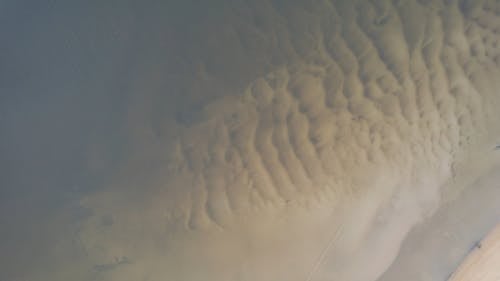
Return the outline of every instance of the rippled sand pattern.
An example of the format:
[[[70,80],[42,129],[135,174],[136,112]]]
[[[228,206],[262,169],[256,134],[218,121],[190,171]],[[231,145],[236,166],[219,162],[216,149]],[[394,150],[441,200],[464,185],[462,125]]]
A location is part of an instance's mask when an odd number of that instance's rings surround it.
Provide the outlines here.
[[[105,175],[101,186],[64,205],[46,224],[65,231],[48,235],[54,246],[46,259],[34,259],[34,265],[21,273],[10,269],[9,280],[58,280],[289,281],[369,281],[378,279],[397,257],[401,244],[413,227],[429,219],[439,208],[455,199],[500,160],[495,149],[500,140],[500,0],[370,1],[258,1],[216,1],[211,5],[172,4],[114,8],[102,7],[90,13],[96,17],[87,23],[111,28],[88,42],[88,49],[106,38],[134,38],[129,45],[111,44],[111,51],[124,54],[122,58],[98,61],[119,93],[112,98],[120,103],[119,126],[123,152],[114,154],[116,144],[97,134],[85,144],[89,156],[85,165],[93,172],[112,162],[113,172]],[[95,77],[82,82],[82,87],[99,79]],[[113,24],[127,26],[115,30]],[[97,110],[114,110],[105,106]]]

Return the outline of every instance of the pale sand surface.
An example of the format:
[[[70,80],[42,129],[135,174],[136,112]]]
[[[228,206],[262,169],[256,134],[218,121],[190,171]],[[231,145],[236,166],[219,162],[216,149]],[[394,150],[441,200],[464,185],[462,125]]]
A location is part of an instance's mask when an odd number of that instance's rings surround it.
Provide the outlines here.
[[[389,269],[380,277],[378,281],[394,281],[405,280],[412,281],[445,280],[454,272],[469,253],[473,251],[480,240],[486,236],[499,221],[500,215],[500,205],[497,200],[500,196],[500,166],[497,166],[470,185],[464,193],[454,200],[440,208],[435,215],[416,227],[410,233],[403,243],[399,255]]]
[[[467,257],[454,274],[450,277],[449,281],[467,281],[471,280],[478,281],[496,281],[500,280],[500,226],[497,226],[494,230],[490,232],[486,238],[479,242],[473,250]]]

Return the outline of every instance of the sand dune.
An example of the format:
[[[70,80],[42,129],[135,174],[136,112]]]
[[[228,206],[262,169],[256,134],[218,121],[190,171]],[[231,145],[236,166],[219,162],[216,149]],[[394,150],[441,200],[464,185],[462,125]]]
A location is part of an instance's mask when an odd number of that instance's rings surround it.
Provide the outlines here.
[[[478,1],[262,1],[220,1],[199,6],[191,3],[157,5],[84,8],[84,14],[73,17],[76,33],[72,48],[86,47],[97,53],[110,49],[108,56],[98,62],[105,73],[78,81],[69,89],[89,87],[90,105],[102,104],[100,94],[112,101],[98,110],[113,111],[120,104],[109,130],[120,130],[115,139],[106,134],[106,129],[85,141],[87,176],[103,175],[98,187],[66,202],[44,222],[48,245],[54,245],[44,259],[37,256],[27,270],[8,269],[2,278],[33,280],[224,280],[299,281],[340,280],[353,281],[376,280],[389,268],[400,252],[400,245],[415,226],[433,220],[433,214],[451,204],[500,162],[495,148],[500,140],[500,44],[500,2],[492,0]],[[87,15],[94,15],[97,28],[86,34]],[[55,16],[50,22],[66,23],[67,17]],[[52,11],[56,16],[64,10],[56,5]],[[98,67],[90,63],[89,74]],[[50,33],[50,24],[41,31]],[[118,40],[100,47],[107,40]],[[117,153],[116,142],[123,146]],[[108,88],[119,93],[108,94]]]

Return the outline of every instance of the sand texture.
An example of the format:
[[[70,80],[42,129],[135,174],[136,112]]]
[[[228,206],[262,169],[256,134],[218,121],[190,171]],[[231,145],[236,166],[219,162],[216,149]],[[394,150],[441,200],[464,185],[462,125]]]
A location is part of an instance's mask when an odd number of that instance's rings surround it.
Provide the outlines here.
[[[490,216],[500,209],[498,181],[500,127],[500,0],[403,0],[231,1],[217,0],[199,4],[194,1],[153,1],[141,5],[124,0],[114,5],[98,1],[76,4],[55,1],[48,6],[26,6],[10,1],[0,4],[0,18],[19,29],[18,33],[4,27],[7,77],[0,80],[7,93],[0,106],[2,127],[10,136],[1,142],[7,160],[0,185],[5,186],[1,220],[0,280],[52,281],[158,281],[359,281],[390,280],[442,280],[469,245],[449,238],[448,256],[429,270],[425,258],[415,261],[409,253],[428,253],[428,261],[440,253],[425,250],[433,241],[454,232],[474,240],[485,235],[481,231],[498,223],[498,217]],[[450,220],[461,217],[482,222],[482,228],[471,229]],[[404,277],[403,269],[411,264],[423,274]],[[460,270],[455,280],[468,280]],[[474,189],[486,181],[492,182],[487,187]],[[428,234],[439,228],[439,236]]]
[[[454,274],[450,277],[449,281],[464,281],[468,280],[487,281],[493,281],[500,280],[500,226],[497,226],[485,239],[477,243],[477,244],[473,250],[467,257]]]

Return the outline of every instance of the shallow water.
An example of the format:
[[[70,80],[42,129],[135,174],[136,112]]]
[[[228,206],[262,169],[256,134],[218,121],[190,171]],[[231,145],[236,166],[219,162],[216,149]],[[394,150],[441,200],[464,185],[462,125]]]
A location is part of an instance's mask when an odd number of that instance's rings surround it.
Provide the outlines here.
[[[480,238],[500,220],[499,142],[500,70],[500,4],[496,1],[264,1],[149,1],[145,4],[132,1],[51,1],[47,3],[9,0],[0,2],[0,262],[0,280],[158,280],[162,278],[183,281],[212,280],[348,280],[445,280]]]

